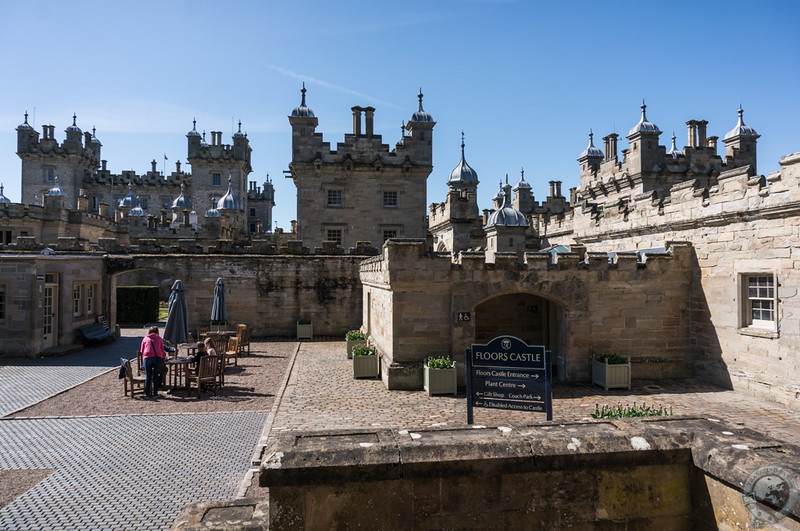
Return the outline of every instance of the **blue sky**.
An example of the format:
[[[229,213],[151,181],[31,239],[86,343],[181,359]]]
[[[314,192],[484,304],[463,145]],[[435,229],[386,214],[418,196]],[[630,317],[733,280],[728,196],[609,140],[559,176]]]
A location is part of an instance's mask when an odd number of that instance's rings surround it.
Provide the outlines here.
[[[599,139],[612,131],[624,135],[638,121],[642,97],[646,99],[648,118],[662,129],[661,143],[668,146],[674,129],[680,147],[686,144],[686,120],[708,119],[708,134],[722,137],[735,123],[739,103],[745,108],[745,122],[759,131],[759,173],[777,171],[779,156],[800,150],[800,35],[795,26],[800,10],[797,2],[559,2],[456,0],[416,1],[192,2],[13,2],[0,0],[0,64],[5,82],[0,83],[0,180],[12,202],[20,199],[20,162],[16,154],[16,128],[27,109],[32,125],[53,124],[61,141],[74,111],[83,131],[96,127],[110,171],[148,171],[152,160],[186,161],[186,134],[196,116],[199,130],[223,130],[226,144],[239,119],[253,146],[251,180],[263,181],[268,172],[276,187],[275,220],[284,228],[295,215],[295,191],[291,180],[282,177],[291,157],[288,115],[299,102],[301,81],[308,87],[308,103],[319,119],[318,131],[334,144],[352,129],[351,106],[376,106],[375,128],[392,147],[399,138],[401,125],[416,109],[418,88],[423,87],[425,108],[438,123],[434,131],[434,169],[428,181],[428,203],[444,201],[447,177],[459,158],[462,129],[466,136],[466,159],[480,176],[480,207],[489,208],[500,178],[516,183],[522,166],[538,200],[546,198],[549,180],[562,180],[564,192],[578,184],[577,156],[586,146],[589,127]]]

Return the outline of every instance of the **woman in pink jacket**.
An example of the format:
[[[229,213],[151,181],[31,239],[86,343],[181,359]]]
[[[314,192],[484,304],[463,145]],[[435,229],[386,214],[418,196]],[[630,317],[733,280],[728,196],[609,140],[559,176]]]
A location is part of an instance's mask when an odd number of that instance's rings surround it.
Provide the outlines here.
[[[149,329],[149,333],[142,341],[140,349],[143,358],[146,376],[145,379],[145,399],[158,398],[158,390],[166,356],[164,348],[164,341],[159,335],[159,330],[157,326],[154,326]]]

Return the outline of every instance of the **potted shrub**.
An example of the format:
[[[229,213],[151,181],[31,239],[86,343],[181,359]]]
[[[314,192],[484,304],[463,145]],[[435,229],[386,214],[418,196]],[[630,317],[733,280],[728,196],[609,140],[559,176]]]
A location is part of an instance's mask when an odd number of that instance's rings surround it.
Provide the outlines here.
[[[631,374],[630,357],[625,358],[616,354],[604,354],[592,359],[592,383],[600,386],[607,390],[613,388],[621,388],[630,389],[631,381]]]
[[[378,356],[378,352],[376,347],[372,345],[360,345],[353,348],[353,372],[354,378],[374,378],[379,375]]]
[[[443,357],[430,357],[425,360],[424,365],[424,388],[428,395],[447,394],[455,395],[457,392],[457,376],[455,363],[451,358],[442,356]]]
[[[313,327],[312,320],[308,319],[301,319],[297,321],[297,339],[312,339],[313,335]]]
[[[346,344],[347,358],[352,360],[353,354],[353,347],[361,345],[367,345],[366,335],[359,330],[351,330],[346,333]]]

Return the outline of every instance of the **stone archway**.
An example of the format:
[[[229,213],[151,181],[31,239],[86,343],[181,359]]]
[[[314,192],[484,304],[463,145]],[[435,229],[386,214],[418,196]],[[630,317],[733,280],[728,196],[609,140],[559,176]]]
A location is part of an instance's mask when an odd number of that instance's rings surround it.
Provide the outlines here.
[[[474,323],[475,343],[485,343],[500,335],[513,335],[532,345],[543,345],[552,352],[552,362],[556,379],[562,380],[566,377],[564,364],[566,358],[565,325],[565,308],[556,302],[540,296],[528,293],[511,293],[492,297],[476,305]]]

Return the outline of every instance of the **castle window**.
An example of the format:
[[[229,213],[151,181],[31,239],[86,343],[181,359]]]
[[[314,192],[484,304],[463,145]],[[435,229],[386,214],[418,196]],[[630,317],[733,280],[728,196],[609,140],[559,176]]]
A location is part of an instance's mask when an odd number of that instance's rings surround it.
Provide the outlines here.
[[[256,231],[256,225],[255,223],[251,223],[249,226],[249,229],[250,233],[254,234]]]
[[[256,208],[251,207],[249,210],[249,216],[251,217],[255,217],[256,215]]]
[[[335,243],[340,246],[342,245],[342,229],[326,229],[326,241],[330,241]]]
[[[383,191],[383,208],[398,208],[398,191]]]
[[[101,201],[102,198],[99,196],[91,196],[90,199],[90,211],[94,213],[97,213],[99,209],[99,205]]]
[[[82,286],[76,283],[73,287],[72,299],[73,301],[73,315],[78,316],[82,315]]]
[[[0,285],[0,321],[5,321],[6,305],[6,294],[5,285]]]
[[[383,232],[383,241],[385,241],[392,238],[397,238],[398,231],[395,229],[384,229]]]
[[[55,169],[50,167],[44,169],[44,174],[45,182],[54,182],[55,173]]]
[[[212,186],[221,186],[221,174],[219,173],[212,173]]]
[[[327,208],[342,208],[343,204],[343,194],[342,190],[327,190]]]
[[[771,274],[760,273],[741,275],[740,284],[742,306],[740,310],[741,330],[760,331],[777,334],[777,284],[775,276]],[[777,337],[771,335],[767,337]]]
[[[7,244],[11,244],[12,242],[12,231],[10,230],[5,230],[7,231],[0,232],[0,237],[2,237],[2,243]]]
[[[88,284],[86,287],[86,304],[87,314],[90,315],[94,314],[96,310],[95,298],[96,288],[94,284]]]
[[[142,209],[146,211],[148,210],[148,198],[146,197],[143,197],[139,198],[139,204]]]
[[[514,245],[514,239],[513,237],[509,237],[508,242],[509,247],[513,247]]]

